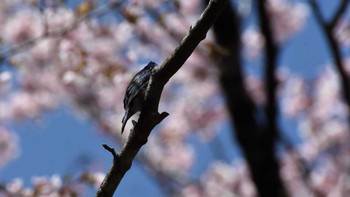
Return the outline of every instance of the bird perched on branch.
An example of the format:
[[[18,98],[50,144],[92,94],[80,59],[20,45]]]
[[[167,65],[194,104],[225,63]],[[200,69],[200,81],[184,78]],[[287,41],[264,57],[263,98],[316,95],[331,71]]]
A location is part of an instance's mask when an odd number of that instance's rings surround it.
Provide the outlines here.
[[[157,64],[151,61],[140,71],[134,76],[128,85],[126,91],[124,99],[124,104],[125,114],[122,120],[122,129],[121,133],[123,133],[126,123],[130,117],[136,113],[136,112],[141,111],[146,91],[151,74],[152,70]]]

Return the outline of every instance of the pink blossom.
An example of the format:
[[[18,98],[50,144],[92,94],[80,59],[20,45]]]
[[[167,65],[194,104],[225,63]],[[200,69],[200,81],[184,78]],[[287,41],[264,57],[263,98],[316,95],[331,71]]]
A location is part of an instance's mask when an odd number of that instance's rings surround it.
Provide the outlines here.
[[[70,32],[69,34],[70,42],[72,42],[79,45],[79,44],[83,44],[92,40],[95,38],[95,29],[99,27],[97,27],[93,26],[90,22],[91,21],[84,21],[78,24],[77,23],[77,27],[75,27],[74,31]]]
[[[284,180],[286,188],[290,196],[296,196],[294,197],[303,196],[312,196],[312,192],[305,183],[307,181],[304,174],[307,169],[304,169],[304,166],[300,164],[299,154],[298,150],[289,150],[291,151],[286,151],[282,156],[280,163],[281,169],[281,173],[282,177]]]
[[[148,146],[146,152],[146,156],[150,159],[154,166],[157,166],[158,169],[164,173],[178,177],[186,177],[189,171],[193,164],[194,156],[194,151],[192,147],[188,144],[181,142],[175,142],[164,144],[160,143],[156,138],[152,138],[149,142],[152,146]]]
[[[256,192],[249,177],[247,169],[244,163],[228,164],[220,162],[213,162],[207,172],[202,175],[200,183],[201,192],[202,196],[212,197],[217,196],[245,196],[250,197],[256,196]]]
[[[266,99],[264,83],[262,81],[259,77],[251,75],[247,75],[245,79],[245,85],[247,90],[254,102],[258,104],[264,104]]]
[[[319,76],[315,83],[315,90],[314,94],[315,98],[312,110],[313,110],[313,116],[323,122],[325,120],[330,117],[337,115],[344,115],[348,112],[344,111],[345,108],[339,99],[340,93],[340,89],[338,77],[334,71],[329,68]]]
[[[5,92],[9,90],[10,90],[12,77],[12,73],[11,73],[7,71],[3,72],[0,72],[0,95]]]
[[[299,31],[303,26],[305,22],[306,18],[308,14],[308,9],[304,3],[293,3],[289,1],[285,0],[269,0],[266,6],[269,12],[272,23],[273,32],[275,37],[276,41],[281,42],[285,41],[292,35]]]
[[[80,74],[72,71],[68,71],[64,73],[63,72],[62,82],[64,86],[66,89],[66,91],[74,93],[76,92],[80,92],[80,88],[86,87],[88,84],[88,82],[86,78]]]
[[[123,46],[127,45],[127,42],[134,38],[135,34],[134,33],[134,27],[129,23],[125,21],[123,21],[116,26],[116,25],[113,25],[110,27],[113,39],[114,39],[117,44],[118,45]]]
[[[45,38],[47,39],[40,40],[42,41],[37,43],[30,51],[32,57],[30,58],[33,58],[33,66],[49,66],[50,62],[56,60],[53,58],[57,57],[55,56],[57,53],[57,45],[58,41],[54,39],[50,38]],[[34,68],[29,68],[32,69]]]
[[[36,103],[33,96],[28,93],[19,93],[15,95],[11,102],[9,107],[10,109],[6,112],[10,113],[12,118],[18,120],[22,120],[28,118],[32,118],[36,117],[39,113],[40,112],[40,108]]]
[[[106,175],[105,173],[99,172],[85,172],[87,173],[83,173],[83,175],[79,178],[84,182],[86,182],[92,185],[97,189],[98,189],[101,184],[103,180]]]
[[[202,188],[199,187],[201,186],[193,185],[187,185],[183,188],[182,188],[180,196],[183,197],[202,197],[203,195]]]
[[[110,109],[114,109],[117,104],[117,102],[121,100],[123,98],[119,98],[122,97],[115,90],[116,87],[112,86],[106,86],[106,87],[99,89],[97,93],[98,101],[99,105],[102,109],[106,109],[106,110]]]
[[[98,188],[101,184],[104,179],[104,178],[106,175],[107,174],[100,172],[96,172],[98,173],[93,173],[92,175],[94,182],[95,189],[96,188]]]
[[[116,57],[117,45],[114,40],[107,38],[98,38],[100,39],[95,39],[85,43],[82,46],[85,52],[89,54],[87,69],[91,72],[100,72],[106,67],[112,65],[118,60],[114,57]]]
[[[139,0],[132,0],[130,1],[131,7],[136,6],[137,6],[144,9],[144,8],[148,8],[157,9],[163,2],[164,4],[164,0],[143,0],[145,1]]]
[[[30,39],[36,38],[42,35],[44,28],[43,30],[42,20],[40,15],[38,11],[31,9],[27,9],[19,12],[16,12],[12,18],[8,20],[6,24],[4,26],[4,31],[2,35],[2,36],[5,41],[15,45]]]
[[[167,172],[173,174],[173,173],[178,174],[187,174],[191,167],[193,163],[194,153],[194,152],[191,146],[187,144],[179,143],[173,143],[175,144],[170,144],[170,146],[166,147],[165,152],[163,153],[165,157],[163,161],[161,163],[161,167]]]
[[[52,9],[48,8],[44,10],[45,23],[47,26],[48,33],[53,33],[55,32],[64,30],[68,28],[72,25],[75,20],[75,17],[73,12],[71,9],[63,8],[65,7],[60,7],[56,9]]]
[[[18,157],[19,153],[19,150],[18,143],[16,135],[12,132],[8,130],[4,127],[0,126],[0,168],[2,168],[8,163],[12,160]]]
[[[26,3],[32,5],[38,5],[39,4],[39,0],[24,0],[25,2]]]
[[[180,0],[179,3],[180,9],[180,13],[184,16],[185,16],[187,20],[188,20],[190,24],[194,24],[192,23],[197,19],[199,15],[202,10],[202,2],[198,0],[187,1],[185,0]]]
[[[23,180],[20,178],[16,178],[6,185],[6,190],[11,194],[13,194],[20,193],[24,186],[23,184]]]
[[[165,121],[164,127],[161,128],[158,135],[159,135],[160,140],[165,143],[167,143],[177,141],[181,141],[185,139],[189,133],[189,125],[188,121],[181,116],[177,116],[180,115],[176,113],[171,115],[175,118],[170,120],[171,119]]]
[[[187,21],[184,21],[183,18],[180,18],[177,13],[170,13],[163,16],[164,24],[167,26],[169,31],[173,33],[175,33],[175,35],[179,35],[184,36],[188,31],[190,26],[188,22],[187,24]]]
[[[41,176],[36,177],[32,177],[33,189],[32,191],[31,189],[31,196],[35,195],[42,196],[80,196],[81,194],[80,190],[79,185],[73,182],[69,184],[65,184],[60,176],[56,175],[52,175],[51,177]]]
[[[11,9],[12,8],[18,4],[21,0],[2,0],[1,4],[0,5],[0,16],[2,13],[6,13],[10,11]]]
[[[32,180],[34,184],[40,186],[40,185],[44,186],[44,185],[48,187],[52,187],[52,189],[57,189],[61,187],[63,183],[61,179],[58,175],[54,175],[49,178],[49,179],[46,177],[33,177]],[[45,190],[44,187],[43,190]]]
[[[137,28],[137,32],[149,42],[155,44],[157,44],[165,49],[167,49],[170,51],[174,49],[175,45],[175,43],[171,42],[172,40],[167,32],[153,21],[153,20],[143,17],[145,18],[140,18],[138,21]],[[167,40],[169,42],[164,43],[163,40]],[[151,27],[152,31],[148,31]]]
[[[66,39],[62,39],[59,43],[58,49],[58,61],[59,61],[63,71],[64,71],[66,70],[64,69],[77,71],[78,70],[84,65],[84,55],[82,50],[78,47],[74,41]]]
[[[338,179],[340,175],[340,171],[336,169],[337,167],[332,161],[327,158],[323,163],[322,168],[318,169],[317,172],[312,173],[311,178],[312,182],[314,185],[315,189],[322,193],[326,194],[330,193],[333,189],[333,188],[337,183]]]
[[[338,43],[342,45],[342,46],[349,47],[350,45],[350,23],[348,19],[348,21],[344,21],[345,20],[338,22],[338,23],[333,33],[335,38],[337,39]]]
[[[264,37],[261,34],[256,28],[251,27],[244,31],[242,36],[241,38],[243,46],[245,52],[248,56],[253,58],[257,57],[261,53],[265,43]]]
[[[293,117],[302,112],[307,108],[310,102],[306,90],[306,86],[305,81],[299,78],[294,77],[290,77],[286,81],[281,88],[282,100],[282,107],[284,114],[285,112],[287,116]]]
[[[57,175],[52,175],[51,177],[47,177],[43,176],[39,177],[32,177],[33,188],[24,187],[22,178],[17,178],[6,184],[6,189],[5,187],[4,193],[8,196],[33,197],[31,196],[47,196],[54,197],[63,196],[61,197],[70,196],[81,196],[79,185],[72,182],[69,184],[63,183],[62,178]]]

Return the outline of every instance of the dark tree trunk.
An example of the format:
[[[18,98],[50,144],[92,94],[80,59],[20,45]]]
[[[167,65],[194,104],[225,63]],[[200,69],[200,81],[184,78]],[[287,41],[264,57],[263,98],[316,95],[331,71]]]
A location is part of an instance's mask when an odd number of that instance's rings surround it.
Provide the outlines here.
[[[226,98],[226,102],[235,131],[233,135],[238,141],[242,149],[250,170],[253,181],[257,189],[258,195],[263,197],[286,196],[285,190],[279,174],[279,166],[275,156],[275,146],[276,136],[275,132],[270,129],[269,124],[258,122],[256,118],[256,107],[246,90],[244,83],[243,73],[241,65],[240,19],[232,8],[232,6],[228,6],[214,24],[213,29],[216,41],[219,46],[223,48],[223,53],[219,55],[216,61],[218,66],[220,83],[223,93]]]

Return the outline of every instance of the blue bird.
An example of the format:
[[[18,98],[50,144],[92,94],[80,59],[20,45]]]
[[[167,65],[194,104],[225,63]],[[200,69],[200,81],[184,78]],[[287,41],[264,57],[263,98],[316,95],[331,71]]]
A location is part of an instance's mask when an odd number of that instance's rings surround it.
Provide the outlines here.
[[[151,61],[140,71],[134,76],[128,85],[126,91],[124,99],[124,104],[125,114],[122,120],[122,128],[121,133],[123,133],[126,124],[129,118],[135,114],[136,112],[141,111],[146,91],[151,74],[152,70],[157,64]]]

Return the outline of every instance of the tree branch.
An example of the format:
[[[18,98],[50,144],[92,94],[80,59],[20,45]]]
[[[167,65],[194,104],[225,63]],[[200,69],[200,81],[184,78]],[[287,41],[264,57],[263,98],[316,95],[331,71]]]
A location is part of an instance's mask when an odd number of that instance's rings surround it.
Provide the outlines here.
[[[214,33],[217,43],[224,49],[225,53],[220,54],[219,58],[217,58],[217,64],[219,71],[220,84],[226,99],[227,104],[231,119],[235,127],[235,132],[233,132],[241,146],[249,167],[253,181],[256,186],[259,196],[285,196],[285,190],[279,174],[279,170],[278,163],[275,157],[275,141],[270,131],[265,128],[265,125],[261,125],[256,119],[256,107],[246,90],[244,80],[240,57],[241,52],[240,33],[240,19],[234,11],[231,5],[227,7],[214,24]]]
[[[274,139],[278,135],[277,120],[276,122],[277,114],[276,91],[278,83],[276,77],[276,72],[278,52],[279,51],[278,46],[274,39],[274,35],[266,8],[266,0],[261,0],[257,2],[258,9],[258,13],[260,21],[260,27],[265,40],[265,83],[266,95],[267,99],[265,108],[268,127]]]
[[[165,118],[169,114],[165,112],[159,114],[158,107],[162,91],[165,85],[172,76],[178,71],[200,42],[206,37],[206,33],[228,3],[228,0],[211,0],[209,4],[195,25],[190,30],[187,36],[182,41],[179,46],[175,49],[174,53],[160,65],[153,69],[151,78],[148,87],[143,107],[138,121],[134,127],[125,146],[123,148],[121,152],[114,157],[113,164],[97,192],[96,197],[111,197],[119,184],[124,175],[131,166],[133,160],[140,148],[146,143],[151,130]]]
[[[346,104],[348,113],[348,119],[350,123],[350,120],[350,82],[345,70],[344,67],[341,57],[341,53],[337,42],[335,37],[334,37],[333,33],[336,27],[335,26],[338,21],[346,9],[346,4],[350,2],[350,1],[346,0],[343,1],[337,11],[332,20],[328,24],[324,19],[322,15],[319,7],[315,0],[309,0],[310,5],[314,12],[317,21],[321,27],[325,34],[325,36],[328,42],[331,52],[332,55],[335,62],[336,69],[338,73],[340,80],[340,84],[342,85],[344,100]]]
[[[342,15],[345,11],[347,7],[347,5],[350,1],[348,0],[342,0],[342,1],[339,6],[332,19],[329,24],[329,27],[330,29],[334,29]]]

